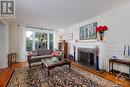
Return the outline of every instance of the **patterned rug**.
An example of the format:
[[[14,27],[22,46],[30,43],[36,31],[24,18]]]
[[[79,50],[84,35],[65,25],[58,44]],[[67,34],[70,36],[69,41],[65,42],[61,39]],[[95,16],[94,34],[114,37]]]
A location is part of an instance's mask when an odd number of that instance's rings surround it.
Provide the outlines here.
[[[47,69],[45,68],[40,67],[42,66],[33,66],[35,67],[27,68],[19,68],[15,70],[7,86],[8,87],[121,87],[123,86],[114,83],[110,81],[104,79],[98,76],[88,72],[80,69],[76,67],[72,66],[71,71],[69,71],[68,66],[63,66],[54,68],[50,70],[50,75],[48,78],[47,73]]]

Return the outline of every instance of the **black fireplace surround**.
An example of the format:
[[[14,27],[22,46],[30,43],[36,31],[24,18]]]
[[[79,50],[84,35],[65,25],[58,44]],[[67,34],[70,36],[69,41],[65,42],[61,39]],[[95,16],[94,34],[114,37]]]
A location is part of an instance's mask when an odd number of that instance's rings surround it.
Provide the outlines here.
[[[82,64],[83,65],[84,65],[97,69],[97,65],[98,67],[97,62],[97,57],[96,50],[97,52],[96,48],[78,48],[78,63]]]

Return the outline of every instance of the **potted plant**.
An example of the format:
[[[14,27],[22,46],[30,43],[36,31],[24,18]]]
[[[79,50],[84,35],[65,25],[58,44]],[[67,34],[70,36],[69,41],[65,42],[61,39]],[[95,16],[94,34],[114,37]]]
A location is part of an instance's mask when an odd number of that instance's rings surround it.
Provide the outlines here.
[[[102,41],[104,36],[104,31],[108,30],[108,27],[106,26],[100,26],[96,27],[96,32],[99,32],[100,36],[100,40]]]

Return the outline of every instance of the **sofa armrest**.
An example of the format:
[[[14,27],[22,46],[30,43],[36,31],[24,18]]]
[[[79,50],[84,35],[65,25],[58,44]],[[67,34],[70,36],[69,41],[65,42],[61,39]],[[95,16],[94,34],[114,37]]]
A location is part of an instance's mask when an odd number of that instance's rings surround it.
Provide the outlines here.
[[[27,59],[30,59],[32,56],[32,54],[27,54]]]

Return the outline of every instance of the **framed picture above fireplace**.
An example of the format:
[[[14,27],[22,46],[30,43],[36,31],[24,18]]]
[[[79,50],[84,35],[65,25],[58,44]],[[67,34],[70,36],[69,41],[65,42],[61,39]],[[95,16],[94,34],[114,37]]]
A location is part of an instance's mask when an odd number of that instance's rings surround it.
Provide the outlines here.
[[[88,24],[80,27],[79,35],[79,39],[82,40],[86,40],[97,39],[96,26],[97,28],[97,22],[93,22],[95,23]]]

